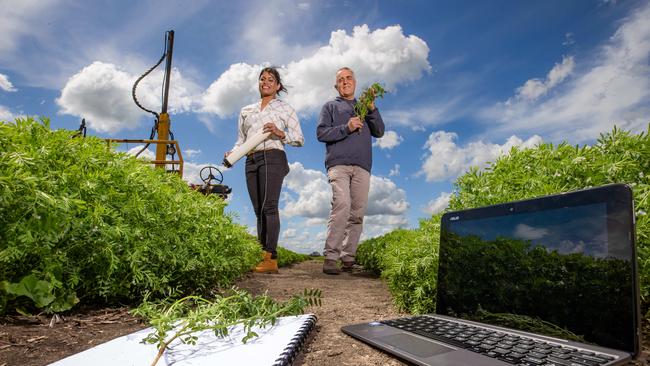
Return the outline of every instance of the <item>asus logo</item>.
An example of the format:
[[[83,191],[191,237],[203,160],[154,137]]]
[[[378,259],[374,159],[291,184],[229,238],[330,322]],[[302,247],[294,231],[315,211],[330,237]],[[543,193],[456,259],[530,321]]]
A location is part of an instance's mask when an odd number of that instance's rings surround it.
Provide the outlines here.
[[[459,216],[453,216],[449,218],[449,221],[455,221],[459,220]]]

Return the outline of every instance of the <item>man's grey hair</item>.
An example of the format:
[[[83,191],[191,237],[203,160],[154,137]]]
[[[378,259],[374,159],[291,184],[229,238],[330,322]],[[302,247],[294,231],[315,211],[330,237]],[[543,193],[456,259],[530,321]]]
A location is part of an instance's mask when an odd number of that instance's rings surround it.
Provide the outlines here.
[[[356,79],[356,77],[354,72],[350,67],[344,66],[346,67],[341,67],[341,68],[337,70],[335,78],[335,86],[338,80],[337,76],[338,74],[338,73],[344,70],[347,70],[351,72],[353,77]]]

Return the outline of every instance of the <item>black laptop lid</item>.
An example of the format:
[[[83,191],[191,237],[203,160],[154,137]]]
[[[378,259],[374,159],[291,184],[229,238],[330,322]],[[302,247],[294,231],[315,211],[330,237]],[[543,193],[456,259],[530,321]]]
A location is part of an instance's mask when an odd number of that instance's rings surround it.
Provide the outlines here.
[[[581,191],[498,205],[448,213],[442,216],[437,297],[437,313],[621,350],[636,354],[639,346],[638,331],[639,317],[632,193],[626,185],[615,184]]]

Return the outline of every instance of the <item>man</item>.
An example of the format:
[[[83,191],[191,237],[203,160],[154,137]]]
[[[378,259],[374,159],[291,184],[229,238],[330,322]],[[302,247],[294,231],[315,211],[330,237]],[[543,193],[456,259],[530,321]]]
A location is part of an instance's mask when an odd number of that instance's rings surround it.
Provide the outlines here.
[[[341,259],[343,271],[351,271],[362,229],[363,219],[367,205],[372,163],[372,137],[381,138],[384,133],[384,123],[373,102],[369,107],[369,112],[364,121],[354,114],[356,80],[353,71],[346,66],[336,72],[335,88],[340,95],[334,100],[326,103],[322,108],[317,129],[317,137],[319,141],[326,143],[326,154],[325,163],[333,194],[331,210],[328,222],[327,238],[325,243],[323,273],[338,275],[341,271],[336,262]]]

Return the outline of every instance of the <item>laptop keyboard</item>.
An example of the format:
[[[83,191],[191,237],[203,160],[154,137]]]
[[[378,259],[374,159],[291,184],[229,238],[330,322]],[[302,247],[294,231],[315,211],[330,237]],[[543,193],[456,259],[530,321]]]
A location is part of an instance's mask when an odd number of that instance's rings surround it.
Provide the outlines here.
[[[615,359],[611,356],[545,342],[511,333],[501,332],[424,315],[383,321],[381,323],[461,348],[488,356],[514,365],[529,366],[593,366],[602,365]]]

